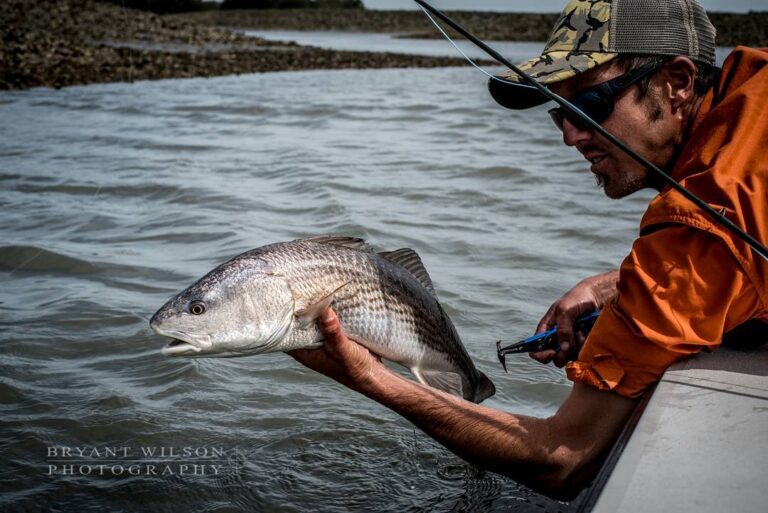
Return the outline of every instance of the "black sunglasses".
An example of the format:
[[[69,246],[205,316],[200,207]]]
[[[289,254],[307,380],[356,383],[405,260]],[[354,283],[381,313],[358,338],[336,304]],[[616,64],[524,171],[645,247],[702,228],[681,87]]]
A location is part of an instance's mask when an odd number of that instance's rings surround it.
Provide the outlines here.
[[[637,69],[597,85],[576,95],[570,102],[597,123],[602,123],[612,114],[617,96],[623,91],[635,83],[659,69],[663,63],[658,62],[643,66]],[[561,107],[557,107],[547,111],[557,127],[562,131],[564,118],[568,120],[572,125],[580,130],[584,130],[588,128],[581,120],[570,114]]]

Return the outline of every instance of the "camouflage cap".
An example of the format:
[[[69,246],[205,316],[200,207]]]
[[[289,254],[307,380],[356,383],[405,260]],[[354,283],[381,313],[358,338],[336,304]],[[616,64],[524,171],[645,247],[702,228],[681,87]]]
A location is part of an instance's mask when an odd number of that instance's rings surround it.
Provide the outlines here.
[[[609,61],[622,54],[686,56],[699,63],[715,65],[715,30],[698,0],[570,0],[557,21],[541,55],[517,66],[543,84],[552,84],[572,77]],[[548,100],[531,86],[521,84],[517,74],[510,70],[489,81],[489,89],[495,100],[503,106],[513,109],[524,109],[544,103]]]

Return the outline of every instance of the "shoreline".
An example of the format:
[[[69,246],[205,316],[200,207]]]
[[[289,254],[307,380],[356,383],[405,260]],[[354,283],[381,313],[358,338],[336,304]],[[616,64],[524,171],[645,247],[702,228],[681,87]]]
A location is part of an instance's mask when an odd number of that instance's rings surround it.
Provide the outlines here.
[[[42,87],[58,88],[83,84],[178,78],[207,77],[249,73],[325,69],[423,68],[469,65],[460,57],[435,57],[392,53],[330,50],[246,36],[236,29],[324,30],[392,33],[404,37],[441,38],[420,11],[371,11],[363,9],[314,9],[235,11],[206,11],[161,16],[92,0],[4,0],[0,5],[0,90],[15,90]],[[457,11],[450,14],[485,40],[544,41],[556,17],[555,14],[527,14]],[[729,46],[734,34],[744,33],[757,42],[752,46],[768,46],[768,11],[749,15],[712,13],[713,21],[722,33],[717,44]],[[478,61],[483,64],[494,64],[490,61]]]
[[[380,52],[336,51],[246,36],[234,30],[130,9],[90,0],[4,0],[0,5],[0,90],[19,90],[41,87],[58,88],[85,84],[180,78],[208,77],[262,72],[335,69],[423,68],[467,65],[463,59],[456,57],[434,57]]]

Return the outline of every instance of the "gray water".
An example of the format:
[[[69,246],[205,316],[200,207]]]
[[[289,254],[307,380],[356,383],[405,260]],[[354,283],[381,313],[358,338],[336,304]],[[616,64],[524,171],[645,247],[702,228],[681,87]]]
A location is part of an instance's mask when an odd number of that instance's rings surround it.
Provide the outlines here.
[[[445,38],[433,39],[423,39],[403,37],[398,34],[389,34],[345,31],[308,31],[286,30],[244,30],[243,34],[275,41],[291,41],[304,45],[330,49],[350,51],[392,52],[408,54],[449,57],[461,57],[456,48],[457,45],[465,55],[473,59],[489,59],[488,55],[468,41],[461,39],[454,40],[455,46]],[[545,42],[488,41],[491,47],[513,63],[523,62],[541,53]],[[716,62],[720,66],[733,48],[729,47],[716,47]],[[431,28],[425,20],[425,29]]]
[[[386,52],[447,57],[461,57],[455,47],[445,39],[423,39],[402,37],[396,34],[389,34],[343,31],[307,31],[285,30],[248,30],[243,32],[247,35],[275,41],[293,41],[303,45],[340,50]],[[521,42],[493,41],[488,44],[507,58],[517,62],[525,60],[539,54],[544,46],[543,42]],[[474,59],[489,59],[484,52],[465,40],[454,41],[466,55]],[[430,30],[430,27],[425,20],[425,30]]]
[[[488,97],[483,76],[469,67],[425,70],[315,71],[105,85],[0,93],[0,327],[0,509],[19,511],[570,511],[575,507],[544,498],[502,477],[476,471],[396,415],[278,354],[227,360],[169,359],[159,353],[165,342],[151,333],[147,320],[164,301],[221,262],[245,250],[273,242],[321,234],[361,236],[379,249],[414,248],[422,257],[444,305],[478,367],[495,382],[498,392],[485,405],[528,415],[550,416],[571,389],[562,371],[522,356],[510,358],[506,375],[495,357],[495,340],[513,341],[530,334],[550,303],[580,279],[615,266],[627,252],[650,194],[644,193],[619,202],[604,198],[577,152],[563,146],[543,108],[523,113],[502,110]],[[192,465],[219,465],[219,475],[190,475]]]

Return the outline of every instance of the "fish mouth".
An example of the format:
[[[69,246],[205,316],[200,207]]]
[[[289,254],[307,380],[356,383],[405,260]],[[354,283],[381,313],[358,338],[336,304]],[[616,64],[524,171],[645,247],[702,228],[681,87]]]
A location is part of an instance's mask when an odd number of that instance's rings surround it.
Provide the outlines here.
[[[191,356],[199,354],[203,349],[191,342],[190,342],[179,339],[174,339],[163,348],[162,349],[162,354],[166,356]]]
[[[153,330],[158,334],[172,339],[167,345],[162,348],[162,354],[166,356],[196,356],[204,354],[204,350],[210,348],[210,339],[206,340],[199,340],[198,337],[194,338],[180,331],[164,331],[153,325]]]

